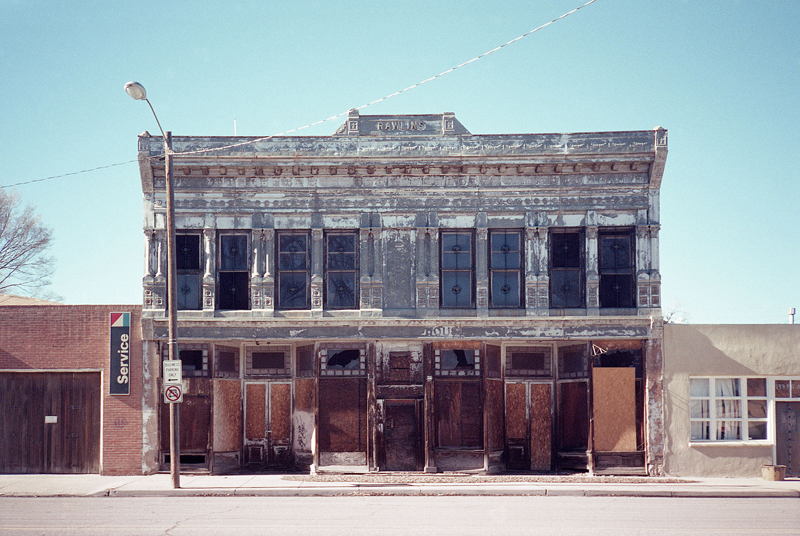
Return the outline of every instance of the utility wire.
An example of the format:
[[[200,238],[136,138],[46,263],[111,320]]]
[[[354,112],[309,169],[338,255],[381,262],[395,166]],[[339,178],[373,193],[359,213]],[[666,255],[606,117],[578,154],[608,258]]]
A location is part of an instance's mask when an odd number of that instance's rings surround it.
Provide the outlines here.
[[[229,149],[251,144],[300,131],[337,119],[346,115],[352,110],[361,110],[409,91],[475,62],[516,42],[588,6],[598,0],[591,0],[575,8],[548,22],[488,51],[438,74],[395,92],[363,105],[312,123],[280,133],[220,147],[173,153],[175,155],[185,155],[205,153]],[[139,160],[133,160],[70,173],[6,185],[0,185],[0,188],[7,188],[92,172],[102,169],[133,163]]]

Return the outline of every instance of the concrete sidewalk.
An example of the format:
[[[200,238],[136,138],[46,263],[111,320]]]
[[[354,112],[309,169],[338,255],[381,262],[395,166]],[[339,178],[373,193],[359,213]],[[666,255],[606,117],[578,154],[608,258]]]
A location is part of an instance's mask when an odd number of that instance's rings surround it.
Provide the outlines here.
[[[441,478],[414,478],[413,474],[406,474],[400,479],[392,479],[390,475],[381,482],[364,482],[355,477],[342,476],[336,481],[318,481],[306,475],[286,474],[214,475],[181,475],[181,489],[173,489],[169,473],[143,476],[51,475],[0,475],[0,497],[106,497],[165,496],[272,496],[276,497],[366,495],[517,495],[564,496],[695,497],[769,497],[800,498],[800,479],[772,482],[756,479],[707,479],[645,478],[624,482],[616,482],[600,477],[581,478],[579,483],[570,478],[557,476],[521,478],[517,477],[512,481],[488,480],[482,483],[480,477],[460,480],[443,474]]]

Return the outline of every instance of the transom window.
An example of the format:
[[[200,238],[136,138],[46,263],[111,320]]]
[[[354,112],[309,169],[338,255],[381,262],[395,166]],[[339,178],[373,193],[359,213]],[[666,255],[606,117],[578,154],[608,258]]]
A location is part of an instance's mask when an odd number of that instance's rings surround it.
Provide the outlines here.
[[[277,303],[279,309],[310,309],[310,272],[311,268],[310,249],[310,235],[308,231],[280,231],[277,235],[278,241],[277,278],[278,296]]]
[[[357,308],[358,298],[358,267],[357,251],[358,235],[356,231],[330,231],[326,233],[325,274],[325,307],[332,309],[352,309]]]
[[[462,348],[464,349],[434,349],[434,367],[437,376],[480,376],[481,362],[480,351],[476,349]]]
[[[518,308],[523,306],[523,271],[522,232],[518,230],[491,230],[489,234],[490,248],[489,271],[490,281],[490,306],[494,308]]]
[[[506,350],[506,376],[552,377],[552,357],[553,351],[551,346],[521,346],[519,347],[508,347]]]
[[[441,249],[440,296],[442,308],[474,308],[474,274],[473,233],[470,229],[461,231],[441,231]]]
[[[246,367],[245,371],[248,376],[283,376],[291,374],[291,350],[289,346],[259,345],[261,346],[248,346],[246,349]]]

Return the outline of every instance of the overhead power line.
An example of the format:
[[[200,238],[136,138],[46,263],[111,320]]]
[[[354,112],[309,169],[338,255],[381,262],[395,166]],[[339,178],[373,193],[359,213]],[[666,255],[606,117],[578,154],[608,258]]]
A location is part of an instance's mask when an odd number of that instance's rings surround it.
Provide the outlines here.
[[[175,153],[177,155],[183,155],[205,153],[229,149],[255,143],[273,138],[290,134],[303,130],[346,116],[352,109],[361,110],[414,89],[453,72],[490,55],[518,41],[543,29],[593,3],[598,0],[591,0],[565,13],[558,17],[484,53],[433,76],[400,90],[370,102],[315,122],[277,134],[270,135],[220,147]],[[132,160],[124,162],[117,163],[74,172],[6,185],[0,185],[0,188],[7,188],[87,173],[93,172],[98,170],[137,162],[139,160]]]

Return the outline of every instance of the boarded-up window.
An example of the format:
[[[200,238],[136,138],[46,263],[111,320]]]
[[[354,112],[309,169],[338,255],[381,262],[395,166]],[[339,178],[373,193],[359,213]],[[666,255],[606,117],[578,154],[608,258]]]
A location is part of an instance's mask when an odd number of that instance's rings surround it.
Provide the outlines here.
[[[411,354],[408,352],[390,352],[389,357],[389,383],[410,383],[411,379]]]
[[[478,449],[483,447],[483,416],[481,400],[481,383],[474,380],[443,380],[436,382],[435,391],[435,404],[437,427],[437,447],[448,448],[471,448]]]
[[[367,406],[366,387],[366,378],[331,378],[319,380],[319,447],[321,451],[330,452],[366,452],[366,410]]]
[[[593,389],[594,449],[599,451],[631,452],[637,450],[635,379],[635,368],[612,368],[594,368],[593,373]]]

